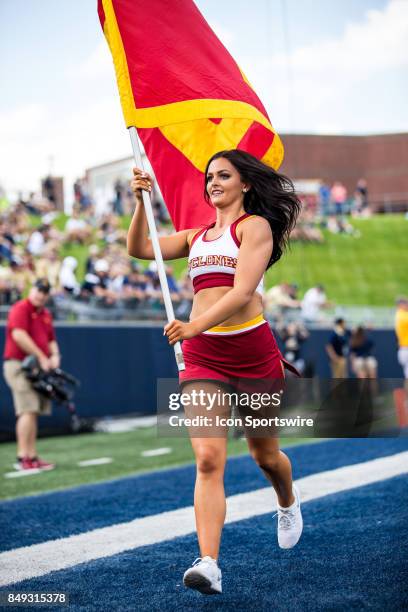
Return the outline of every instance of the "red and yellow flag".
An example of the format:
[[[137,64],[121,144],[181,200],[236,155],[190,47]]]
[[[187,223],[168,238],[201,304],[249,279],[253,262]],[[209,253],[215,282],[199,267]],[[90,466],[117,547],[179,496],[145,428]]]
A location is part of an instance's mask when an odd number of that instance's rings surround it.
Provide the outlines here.
[[[216,213],[203,199],[204,171],[208,159],[215,153],[224,149],[238,148],[249,152],[277,170],[283,160],[283,147],[280,139],[273,129],[265,109],[242,71],[207,23],[192,0],[98,0],[98,12],[102,27],[113,57],[122,107],[127,127],[136,127],[154,171],[176,230],[198,227],[213,220]]]

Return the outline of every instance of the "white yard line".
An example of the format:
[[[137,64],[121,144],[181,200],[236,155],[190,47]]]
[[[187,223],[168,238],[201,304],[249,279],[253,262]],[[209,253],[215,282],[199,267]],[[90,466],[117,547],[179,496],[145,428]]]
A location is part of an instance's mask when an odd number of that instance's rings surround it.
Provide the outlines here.
[[[63,538],[8,551],[0,554],[0,586],[8,585],[101,558],[107,557],[144,546],[156,544],[193,533],[195,529],[193,506],[141,518],[125,523],[118,524]],[[408,469],[408,451],[394,455],[311,475],[297,481],[304,503],[335,493],[374,483],[407,473]],[[229,497],[227,503],[227,524],[276,511],[276,497],[271,486],[257,490]]]
[[[141,456],[146,457],[151,457],[158,456],[171,453],[172,449],[168,447],[163,447],[161,448],[154,449],[143,451],[141,452]]]
[[[109,457],[101,457],[103,458],[98,458],[80,461],[77,465],[81,467],[94,466],[100,465],[109,464],[113,462],[113,459]]]
[[[34,475],[41,473],[44,470],[42,470],[38,468],[32,468],[34,469],[24,470],[18,470],[11,472],[5,473],[4,476],[6,478],[16,478]]]
[[[95,431],[114,433],[119,433],[132,431],[141,428],[151,427],[157,425],[157,416],[147,416],[145,417],[125,418],[103,419],[99,420],[94,426]]]

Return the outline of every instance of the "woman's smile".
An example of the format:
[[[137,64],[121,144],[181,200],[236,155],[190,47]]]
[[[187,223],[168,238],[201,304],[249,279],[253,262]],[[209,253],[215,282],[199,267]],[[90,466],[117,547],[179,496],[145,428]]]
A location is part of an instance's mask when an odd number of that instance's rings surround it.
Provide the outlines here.
[[[207,191],[213,204],[222,200],[229,201],[233,201],[242,195],[242,182],[239,174],[232,164],[228,160],[221,158],[215,160],[210,164],[207,175]]]

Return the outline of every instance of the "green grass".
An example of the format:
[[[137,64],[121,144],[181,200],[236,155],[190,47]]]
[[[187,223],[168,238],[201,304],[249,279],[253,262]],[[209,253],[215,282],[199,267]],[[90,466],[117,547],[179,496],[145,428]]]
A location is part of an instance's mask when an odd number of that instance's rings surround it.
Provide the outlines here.
[[[324,244],[317,244],[294,242],[279,262],[270,269],[266,276],[266,288],[284,281],[298,283],[300,298],[308,288],[318,283],[324,284],[328,298],[338,304],[351,305],[394,306],[396,295],[406,293],[408,285],[408,220],[401,214],[393,215],[378,215],[368,219],[351,219],[351,224],[362,233],[359,239],[348,235],[334,235],[323,229],[325,240]],[[87,247],[78,245],[64,245],[61,250],[61,256],[72,255],[78,259],[78,278],[83,279],[84,267],[87,256]],[[177,278],[187,269],[187,259],[182,259],[169,262],[174,268]],[[66,216],[61,214],[54,223],[60,230],[65,226]],[[121,220],[121,228],[128,228],[131,219],[125,216]]]
[[[326,241],[323,245],[294,243],[291,250],[268,274],[268,285],[285,280],[298,283],[301,295],[309,287],[319,281],[325,285],[329,298],[340,304],[383,305],[393,306],[397,295],[407,291],[408,281],[408,256],[406,246],[408,242],[408,222],[403,215],[379,215],[370,219],[355,219],[350,222],[362,233],[360,238],[344,235],[335,235],[323,231]]]
[[[1,473],[0,500],[35,494],[48,491],[59,490],[78,485],[104,481],[110,479],[192,463],[194,459],[189,439],[185,438],[168,438],[158,437],[155,428],[144,428],[135,431],[122,433],[98,433],[46,438],[38,440],[38,451],[41,457],[56,462],[57,468],[53,471],[18,478],[6,479],[3,474],[12,471],[15,460],[16,447],[15,443],[4,443],[0,445],[0,461]],[[228,443],[228,456],[247,454],[246,440],[230,439]],[[114,462],[105,465],[85,467],[80,467],[76,464],[80,461],[110,456]],[[163,447],[170,447],[173,451],[166,455],[151,457],[140,456],[142,451]],[[300,443],[298,438],[282,438],[281,444],[286,446]],[[313,442],[313,439],[304,439],[304,443]]]
[[[276,265],[266,273],[266,288],[282,282],[293,282],[299,285],[299,296],[303,296],[306,290],[317,283],[324,284],[328,298],[338,304],[353,305],[394,306],[396,295],[407,293],[408,281],[408,222],[403,215],[380,215],[367,219],[350,219],[351,224],[362,233],[359,239],[345,234],[338,235],[322,230],[325,240],[324,244],[292,242],[290,248]],[[180,260],[172,263],[179,274],[186,268],[186,261]]]

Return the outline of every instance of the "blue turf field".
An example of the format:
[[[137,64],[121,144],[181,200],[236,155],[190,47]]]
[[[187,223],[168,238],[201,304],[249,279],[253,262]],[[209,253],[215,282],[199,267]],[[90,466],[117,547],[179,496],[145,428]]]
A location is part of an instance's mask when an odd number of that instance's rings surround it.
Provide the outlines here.
[[[303,504],[305,527],[299,546],[290,551],[279,550],[276,540],[276,522],[271,513],[227,525],[224,530],[220,561],[223,572],[223,596],[206,597],[186,590],[181,581],[183,572],[198,554],[195,535],[191,535],[97,560],[6,587],[1,590],[68,591],[71,599],[70,610],[246,610],[252,608],[259,610],[401,610],[408,605],[408,484],[405,475],[314,500]],[[1,551],[8,550],[191,505],[193,492],[194,467],[187,467],[3,503],[0,504],[1,522],[7,529],[1,528]],[[398,453],[408,450],[408,438],[357,440],[337,440],[287,449],[297,478]],[[232,495],[264,487],[266,481],[250,458],[243,457],[229,460],[226,473],[226,493]]]

